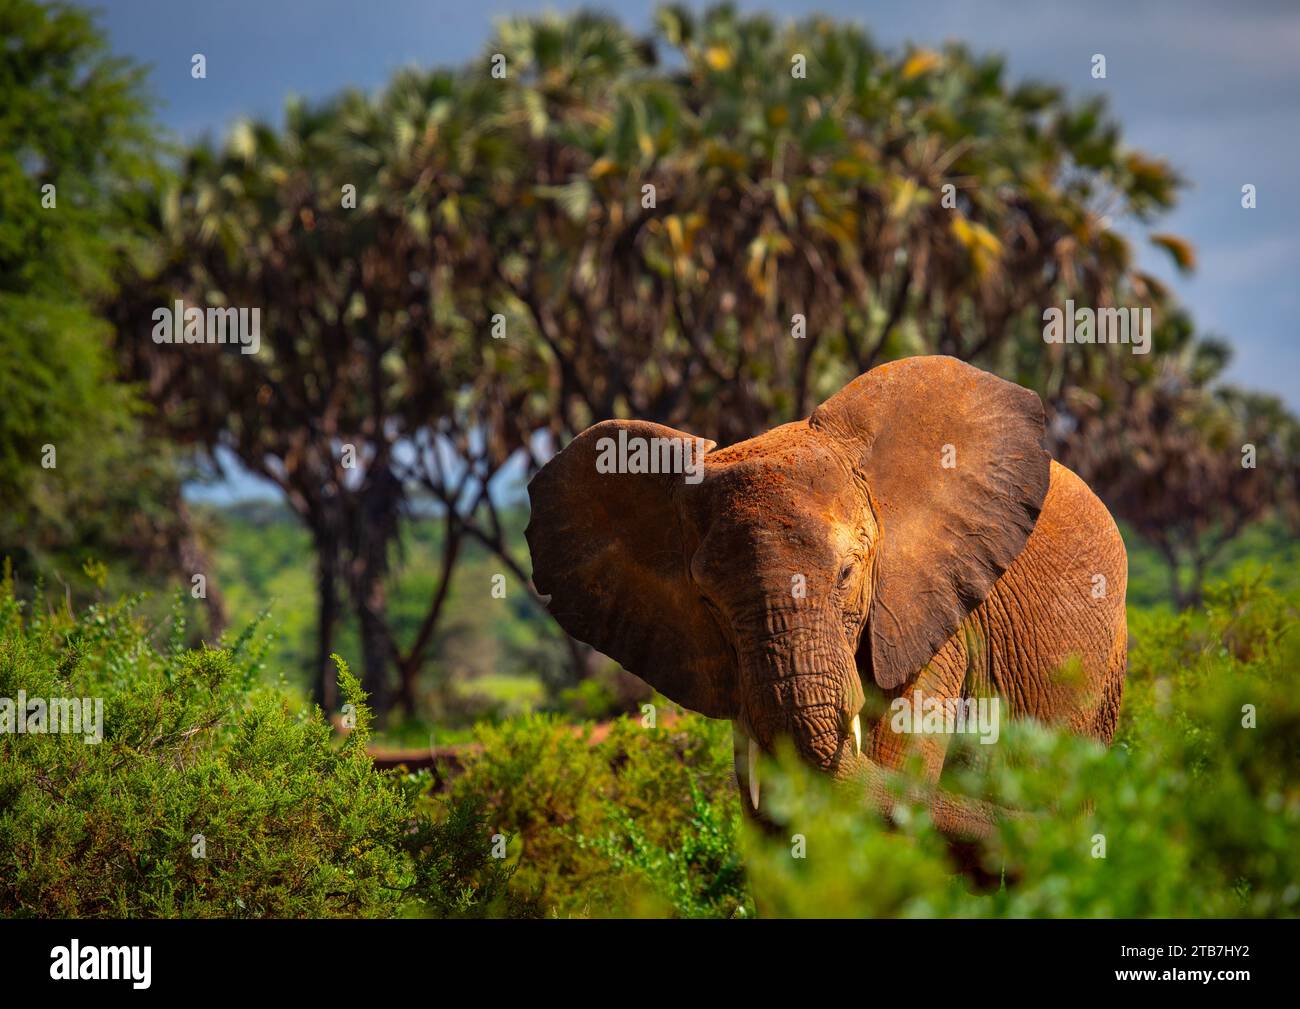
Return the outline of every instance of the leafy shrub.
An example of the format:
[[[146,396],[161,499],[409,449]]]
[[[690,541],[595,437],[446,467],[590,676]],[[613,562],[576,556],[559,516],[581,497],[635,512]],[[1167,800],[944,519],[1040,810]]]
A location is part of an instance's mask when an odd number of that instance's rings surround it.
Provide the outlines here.
[[[487,856],[489,842],[475,804],[461,803],[438,825],[416,810],[427,781],[376,773],[366,751],[370,717],[358,682],[340,661],[341,693],[355,709],[356,728],[336,747],[329,724],[280,689],[258,685],[262,642],[251,628],[227,650],[185,651],[179,608],[167,647],[156,648],[129,600],[112,607],[93,606],[81,618],[35,613],[26,619],[8,581],[0,587],[0,698],[89,697],[103,700],[103,741],[88,744],[82,734],[0,734],[0,915],[45,917],[136,916],[385,916],[407,911],[449,915],[496,912],[503,904],[509,869]]]
[[[618,719],[605,740],[592,743],[590,727],[576,728],[552,716],[534,715],[501,725],[480,727],[476,735],[482,749],[470,757],[464,775],[453,782],[448,803],[483,798],[491,825],[516,835],[510,854],[516,870],[510,887],[520,900],[554,916],[656,915],[729,917],[753,912],[744,890],[737,841],[740,815],[731,780],[731,732],[729,724],[685,714],[669,727],[643,728],[639,719]]]
[[[690,782],[690,805],[686,816],[673,815],[676,825],[666,844],[653,841],[641,823],[607,800],[605,806],[610,825],[605,834],[592,838],[580,836],[576,839],[580,847],[600,853],[614,871],[628,873],[644,882],[645,889],[632,894],[630,910],[646,914],[670,912],[677,917],[713,917],[722,914],[741,918],[750,913],[744,887],[744,875],[736,843],[738,816],[733,803],[711,800],[694,781]]]
[[[509,892],[508,885],[515,870],[493,854],[494,845],[481,798],[470,796],[445,806],[445,815],[437,821],[421,815],[405,846],[414,854],[414,879],[410,888],[411,903],[405,908],[408,913],[441,918],[487,917],[539,917],[539,911],[531,902]],[[412,797],[427,791],[429,780],[426,773],[408,778]]]

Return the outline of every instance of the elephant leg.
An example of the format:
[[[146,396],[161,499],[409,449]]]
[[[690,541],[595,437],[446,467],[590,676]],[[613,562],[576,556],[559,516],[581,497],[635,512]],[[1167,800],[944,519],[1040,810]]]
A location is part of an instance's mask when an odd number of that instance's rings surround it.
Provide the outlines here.
[[[924,780],[931,785],[938,784],[951,739],[947,734],[927,734],[919,731],[920,726],[909,726],[908,731],[895,731],[895,718],[892,710],[887,710],[872,726],[868,756],[874,763],[887,770],[900,772],[913,756],[919,757]],[[946,702],[960,697],[967,675],[969,651],[963,630],[959,629],[945,644],[915,679],[887,696],[891,705],[900,700],[911,706],[929,701]]]
[[[1018,813],[937,789],[952,738],[949,733],[923,733],[920,726],[912,726],[912,731],[895,731],[894,713],[888,710],[873,725],[867,755],[874,770],[868,770],[868,790],[872,801],[889,814],[898,791],[889,782],[914,759],[919,759],[924,787],[930,791],[923,796],[914,790],[911,797],[925,800],[936,828],[947,837],[961,841],[986,840],[996,835],[998,821]],[[978,638],[969,627],[959,628],[915,679],[889,696],[890,704],[902,699],[913,712],[925,710],[928,701],[944,705],[961,700],[972,657],[979,652]]]
[[[1008,818],[1024,815],[982,801],[956,795],[927,784],[920,786],[868,760],[864,760],[854,775],[838,784],[848,797],[860,797],[860,788],[865,785],[868,802],[888,820],[894,820],[900,800],[925,805],[936,829],[951,841],[972,842],[987,842],[997,837],[999,823]]]

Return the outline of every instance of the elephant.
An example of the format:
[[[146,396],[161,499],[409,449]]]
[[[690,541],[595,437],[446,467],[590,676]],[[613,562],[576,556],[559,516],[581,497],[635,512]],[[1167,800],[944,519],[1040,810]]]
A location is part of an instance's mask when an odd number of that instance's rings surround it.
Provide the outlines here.
[[[988,838],[1004,811],[938,790],[951,735],[897,731],[889,713],[861,721],[867,695],[949,703],[994,696],[1010,718],[1034,719],[1109,743],[1118,717],[1127,669],[1126,551],[1113,517],[1085,483],[1046,452],[1044,409],[1038,394],[949,356],[918,356],[887,363],[860,375],[802,419],[727,447],[651,422],[609,419],[584,430],[535,474],[528,487],[532,513],[526,530],[536,587],[559,624],[688,710],[733,721],[741,802],[755,812],[762,802],[757,760],[787,738],[802,759],[841,782],[861,781],[884,813],[896,802],[888,784],[910,756],[918,755],[934,825],[953,838]]]

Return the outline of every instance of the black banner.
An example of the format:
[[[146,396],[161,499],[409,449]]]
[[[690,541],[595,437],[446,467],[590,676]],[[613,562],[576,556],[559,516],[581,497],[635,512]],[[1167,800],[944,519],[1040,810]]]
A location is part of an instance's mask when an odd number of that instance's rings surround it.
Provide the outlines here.
[[[6,965],[6,992],[65,989],[73,998],[109,992],[127,999],[240,991],[302,995],[382,994],[386,985],[418,988],[438,976],[437,992],[449,994],[448,984],[499,993],[501,984],[543,979],[554,995],[609,992],[592,984],[629,984],[678,972],[696,988],[763,989],[774,964],[789,978],[790,955],[803,952],[827,963],[848,963],[856,981],[868,978],[872,991],[923,996],[932,992],[1006,993],[1008,985],[1050,985],[1070,993],[1145,986],[1217,989],[1281,982],[1300,936],[1292,921],[911,921],[783,922],[547,921],[543,922],[373,921],[7,921],[0,922]]]

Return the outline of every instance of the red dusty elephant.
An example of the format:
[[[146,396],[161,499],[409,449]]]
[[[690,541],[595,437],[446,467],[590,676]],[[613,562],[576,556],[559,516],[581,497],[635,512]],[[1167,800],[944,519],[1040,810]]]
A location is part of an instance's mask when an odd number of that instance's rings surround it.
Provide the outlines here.
[[[527,531],[537,587],[560,624],[687,708],[735,723],[738,779],[754,808],[761,802],[756,756],[787,736],[806,761],[838,778],[865,778],[873,795],[886,804],[885,774],[918,750],[930,780],[937,782],[951,737],[944,733],[899,733],[889,714],[862,726],[865,691],[944,704],[995,696],[1006,715],[1060,725],[1109,743],[1116,724],[1126,671],[1126,553],[1114,521],[1090,488],[1043,450],[1044,412],[1037,394],[950,357],[915,357],[884,365],[857,378],[804,419],[724,449],[680,431],[641,421],[606,421],[584,431],[537,474],[529,486],[532,514]],[[957,837],[988,833],[995,811],[936,791],[931,805],[936,824]]]

